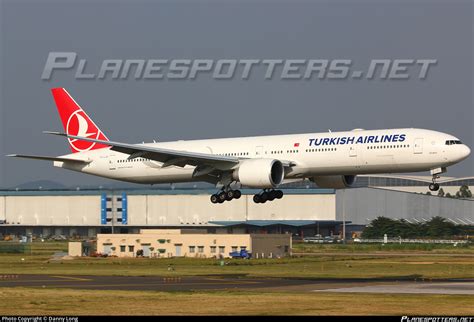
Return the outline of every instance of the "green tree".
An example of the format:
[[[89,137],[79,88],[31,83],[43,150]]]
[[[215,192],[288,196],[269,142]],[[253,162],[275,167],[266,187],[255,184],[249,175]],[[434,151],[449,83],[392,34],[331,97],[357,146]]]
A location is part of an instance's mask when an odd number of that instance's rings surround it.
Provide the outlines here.
[[[365,238],[382,238],[386,234],[389,236],[398,236],[397,229],[398,229],[397,224],[399,223],[395,220],[385,217],[380,216],[375,219],[363,230],[362,237]]]
[[[450,237],[456,234],[457,230],[456,225],[451,222],[448,222],[444,217],[435,216],[430,221],[426,222],[426,231],[427,237],[435,238]]]
[[[456,194],[456,198],[472,198],[472,193],[467,185],[462,185],[464,186],[461,186],[459,191]]]
[[[438,191],[438,196],[440,197],[444,197],[445,196],[445,192],[444,192],[443,188],[439,188],[441,189]]]
[[[362,236],[364,238],[382,238],[386,233],[388,237],[416,238],[422,238],[426,237],[431,238],[449,238],[456,235],[467,235],[472,234],[473,227],[456,225],[442,217],[433,217],[430,221],[423,223],[410,223],[405,220],[396,220],[384,217],[378,217],[371,222],[363,231]]]

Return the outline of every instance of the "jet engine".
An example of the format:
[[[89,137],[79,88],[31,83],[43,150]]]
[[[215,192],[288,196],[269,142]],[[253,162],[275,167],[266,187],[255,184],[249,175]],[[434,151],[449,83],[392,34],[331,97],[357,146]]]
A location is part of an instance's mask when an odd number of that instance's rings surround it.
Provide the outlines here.
[[[271,159],[249,159],[244,161],[240,164],[239,168],[234,171],[233,176],[234,179],[239,181],[242,185],[255,188],[274,188],[280,184],[281,184],[284,178],[284,167],[279,160]]]

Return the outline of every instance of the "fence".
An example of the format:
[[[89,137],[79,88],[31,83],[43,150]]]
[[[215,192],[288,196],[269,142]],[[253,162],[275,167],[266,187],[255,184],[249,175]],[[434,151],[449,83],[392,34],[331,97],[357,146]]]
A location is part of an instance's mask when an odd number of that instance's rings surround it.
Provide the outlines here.
[[[407,243],[430,244],[466,244],[469,242],[466,240],[451,240],[429,239],[413,239],[391,238],[387,238],[386,241],[382,238],[378,239],[359,239],[355,238],[353,242],[360,243],[400,243],[398,244]]]

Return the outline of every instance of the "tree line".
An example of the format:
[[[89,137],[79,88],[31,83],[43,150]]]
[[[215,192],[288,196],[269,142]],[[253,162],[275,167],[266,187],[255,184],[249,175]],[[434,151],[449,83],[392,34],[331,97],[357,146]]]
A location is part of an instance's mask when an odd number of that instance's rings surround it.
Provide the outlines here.
[[[457,225],[442,217],[437,216],[426,222],[412,223],[402,219],[398,220],[385,217],[378,217],[375,219],[363,230],[362,237],[370,239],[375,238],[383,238],[386,233],[388,237],[415,238],[451,238],[457,236],[461,236],[465,237],[470,235],[474,235],[474,225]]]
[[[453,195],[452,196],[449,192],[447,193],[446,194],[442,188],[438,191],[437,196],[441,197],[456,198],[460,199],[465,198],[470,199],[468,198],[473,198],[473,194],[472,193],[467,185],[462,185],[464,186],[461,186],[459,191],[458,191]],[[432,195],[432,193],[430,192],[425,193],[428,195]]]

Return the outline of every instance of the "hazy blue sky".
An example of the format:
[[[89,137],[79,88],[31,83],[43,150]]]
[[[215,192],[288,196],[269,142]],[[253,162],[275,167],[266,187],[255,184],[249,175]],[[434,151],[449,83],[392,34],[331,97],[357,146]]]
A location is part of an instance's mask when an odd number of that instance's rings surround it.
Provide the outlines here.
[[[416,127],[433,129],[454,134],[470,146],[474,147],[473,114],[473,6],[471,1],[124,1],[5,1],[0,1],[1,16],[0,111],[1,127],[0,154],[19,153],[58,155],[70,152],[64,139],[40,134],[44,130],[62,130],[49,89],[53,87],[65,87],[111,139],[128,142],[184,139],[310,132],[364,128]],[[365,69],[371,59],[390,58],[434,58],[439,61],[424,81],[414,77],[409,80],[319,80],[314,78],[309,81],[264,80],[260,77],[222,81],[199,76],[196,80],[74,80],[74,71],[57,72],[49,82],[40,79],[47,56],[50,51],[74,51],[87,60],[90,70],[96,72],[103,59],[155,59],[200,58],[273,59],[352,59],[360,69]],[[110,181],[53,168],[50,163],[0,158],[0,186],[12,186],[28,181],[46,179],[67,184],[97,184]],[[449,170],[448,175],[457,176],[474,175],[473,156]]]

